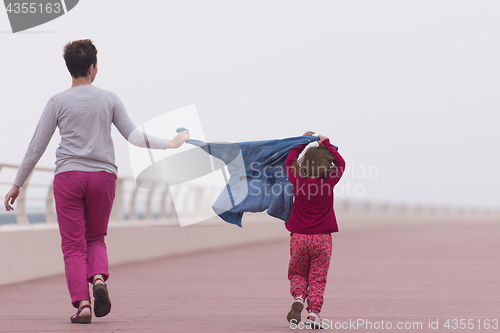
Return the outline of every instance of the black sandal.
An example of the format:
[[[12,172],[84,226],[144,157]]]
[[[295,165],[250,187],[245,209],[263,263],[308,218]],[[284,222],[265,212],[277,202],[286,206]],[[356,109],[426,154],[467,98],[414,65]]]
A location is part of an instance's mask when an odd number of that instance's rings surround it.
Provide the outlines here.
[[[94,303],[94,312],[96,317],[101,317],[105,316],[110,312],[111,308],[111,303],[108,292],[107,287],[102,278],[96,278],[93,285]],[[95,284],[96,280],[100,280],[104,283],[100,284]]]
[[[87,304],[80,307],[78,309],[77,313],[70,318],[72,323],[77,323],[86,324],[91,323],[92,316],[91,312],[92,312],[91,306]],[[84,308],[89,308],[90,310],[90,315],[80,315],[80,314]]]

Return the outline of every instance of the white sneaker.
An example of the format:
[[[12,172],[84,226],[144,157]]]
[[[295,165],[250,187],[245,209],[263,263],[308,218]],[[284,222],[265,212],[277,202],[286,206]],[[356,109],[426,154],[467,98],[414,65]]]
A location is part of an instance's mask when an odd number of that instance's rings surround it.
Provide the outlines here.
[[[310,329],[322,329],[324,328],[321,322],[319,315],[315,314],[317,313],[309,313],[305,324],[306,325],[310,327]]]
[[[287,321],[292,324],[297,324],[301,322],[301,313],[303,309],[304,305],[303,299],[299,297],[295,299],[291,306],[291,310],[289,312],[287,316]]]

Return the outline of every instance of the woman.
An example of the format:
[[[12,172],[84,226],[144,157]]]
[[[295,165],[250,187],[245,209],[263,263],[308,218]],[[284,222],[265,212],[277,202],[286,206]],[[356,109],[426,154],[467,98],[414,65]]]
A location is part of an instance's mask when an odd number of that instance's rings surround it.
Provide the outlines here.
[[[58,223],[62,240],[62,249],[64,257],[66,278],[73,306],[79,310],[71,318],[72,323],[90,323],[92,318],[88,283],[93,283],[94,299],[94,312],[97,318],[110,313],[111,305],[105,281],[109,278],[107,252],[104,240],[115,193],[117,169],[115,165],[114,149],[111,134],[112,122],[127,140],[136,146],[160,149],[177,148],[190,138],[187,131],[179,133],[171,140],[147,136],[136,128],[128,116],[120,99],[112,92],[100,89],[92,85],[97,73],[97,51],[91,40],[79,40],[67,44],[64,48],[64,58],[68,69],[72,77],[72,87],[52,97],[43,112],[30,145],[18,171],[14,184],[5,197],[5,208],[10,211],[25,181],[44,152],[56,128],[60,129],[61,141],[56,153],[56,163],[54,183],[54,193]]]

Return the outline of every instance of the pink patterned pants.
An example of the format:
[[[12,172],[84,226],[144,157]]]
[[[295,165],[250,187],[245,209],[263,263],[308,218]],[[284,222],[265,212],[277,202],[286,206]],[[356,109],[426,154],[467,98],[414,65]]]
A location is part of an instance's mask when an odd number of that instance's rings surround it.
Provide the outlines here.
[[[319,314],[324,301],[323,297],[324,291],[326,285],[332,250],[332,239],[331,234],[313,234],[309,235],[293,233],[291,237],[290,244],[290,260],[288,274],[288,278],[290,281],[290,289],[291,295],[295,298],[300,297],[304,300],[307,300],[307,311]]]

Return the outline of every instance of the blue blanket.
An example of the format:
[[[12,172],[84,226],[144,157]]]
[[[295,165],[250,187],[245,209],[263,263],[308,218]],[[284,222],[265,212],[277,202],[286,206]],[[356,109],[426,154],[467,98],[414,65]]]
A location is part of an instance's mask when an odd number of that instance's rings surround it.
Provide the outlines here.
[[[230,176],[225,189],[220,195],[212,206],[214,212],[220,216],[223,220],[241,227],[243,212],[261,212],[267,209],[267,214],[285,221],[288,220],[292,208],[294,194],[292,185],[288,179],[284,164],[290,150],[297,145],[306,144],[319,140],[317,136],[301,136],[277,140],[259,141],[235,143],[207,143],[196,140],[190,140],[186,142],[198,146],[211,155],[219,159],[227,165]]]

